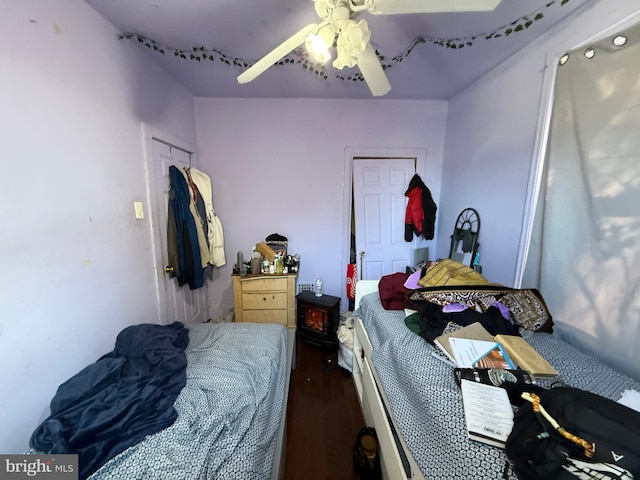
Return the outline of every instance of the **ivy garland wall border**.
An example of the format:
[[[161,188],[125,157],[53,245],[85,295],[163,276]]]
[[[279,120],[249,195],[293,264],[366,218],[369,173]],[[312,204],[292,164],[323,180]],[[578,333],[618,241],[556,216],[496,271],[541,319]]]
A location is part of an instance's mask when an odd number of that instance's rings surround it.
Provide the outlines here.
[[[457,50],[471,47],[478,41],[495,39],[509,36],[528,29],[545,17],[543,12],[553,7],[561,7],[567,4],[571,0],[551,0],[544,5],[531,13],[490,31],[464,37],[448,38],[441,38],[424,35],[417,36],[402,52],[389,60],[376,49],[376,52],[385,71],[404,61],[418,45],[428,43],[450,49]],[[121,40],[130,40],[135,41],[153,51],[163,55],[170,54],[180,59],[201,62],[218,62],[234,68],[243,70],[252,66],[255,61],[228,55],[221,51],[213,48],[208,49],[203,46],[195,46],[185,50],[165,45],[141,34],[129,32],[117,36]],[[298,48],[274,64],[276,66],[296,64],[326,80],[332,77],[341,80],[357,82],[365,81],[360,72],[346,75],[338,73],[342,71],[329,66],[316,63],[308,56],[303,48]]]

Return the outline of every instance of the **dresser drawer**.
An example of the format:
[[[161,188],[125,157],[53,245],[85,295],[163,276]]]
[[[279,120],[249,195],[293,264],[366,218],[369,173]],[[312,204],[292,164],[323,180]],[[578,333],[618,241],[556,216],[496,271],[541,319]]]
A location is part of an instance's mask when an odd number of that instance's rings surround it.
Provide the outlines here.
[[[288,314],[287,310],[245,310],[243,313],[243,322],[258,323],[275,323],[283,325],[287,325]]]
[[[272,277],[268,278],[250,278],[245,280],[241,280],[243,294],[244,292],[265,291],[271,291],[269,292],[278,291],[287,292],[287,277]]]
[[[296,304],[295,300],[296,280],[296,274],[274,275],[249,275],[241,276],[237,274],[232,275],[234,290],[234,310],[236,322],[273,323],[285,325],[290,328],[295,328],[296,322]]]
[[[251,292],[245,293],[243,290],[242,297],[243,310],[257,310],[261,309],[274,310],[287,310],[287,292],[262,292],[264,293]]]

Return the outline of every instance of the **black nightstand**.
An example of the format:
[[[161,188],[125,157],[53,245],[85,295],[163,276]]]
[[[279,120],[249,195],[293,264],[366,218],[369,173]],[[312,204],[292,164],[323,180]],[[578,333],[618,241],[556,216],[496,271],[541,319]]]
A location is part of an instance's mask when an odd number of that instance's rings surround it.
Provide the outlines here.
[[[337,347],[337,332],[339,321],[341,298],[329,295],[323,295],[320,297],[316,297],[314,292],[306,291],[296,295],[297,313],[297,320],[296,324],[298,336],[307,343],[325,348],[334,349]]]

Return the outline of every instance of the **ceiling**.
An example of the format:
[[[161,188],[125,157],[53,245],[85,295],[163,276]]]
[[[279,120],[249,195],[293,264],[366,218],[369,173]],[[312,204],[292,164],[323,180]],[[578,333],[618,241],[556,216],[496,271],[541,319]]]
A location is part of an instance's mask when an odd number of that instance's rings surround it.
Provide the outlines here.
[[[304,68],[304,47],[287,57],[297,62],[273,66],[250,83],[239,85],[235,79],[243,70],[307,24],[319,22],[312,0],[84,0],[122,32],[135,34],[120,41],[133,42],[184,85],[194,96],[213,97],[280,98],[373,98],[365,82],[351,79],[358,69],[335,70],[330,63],[322,70],[317,67]],[[494,11],[395,15],[363,15],[369,24],[372,44],[382,57],[392,89],[382,99],[448,99],[560,21],[593,0],[503,0]],[[184,59],[175,53],[184,53]]]

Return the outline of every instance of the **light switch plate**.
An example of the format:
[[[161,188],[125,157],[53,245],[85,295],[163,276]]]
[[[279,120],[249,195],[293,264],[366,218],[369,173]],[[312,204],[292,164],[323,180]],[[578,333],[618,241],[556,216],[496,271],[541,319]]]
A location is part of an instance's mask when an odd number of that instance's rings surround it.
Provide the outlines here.
[[[143,219],[144,217],[143,205],[142,202],[134,202],[135,218],[138,219]]]

